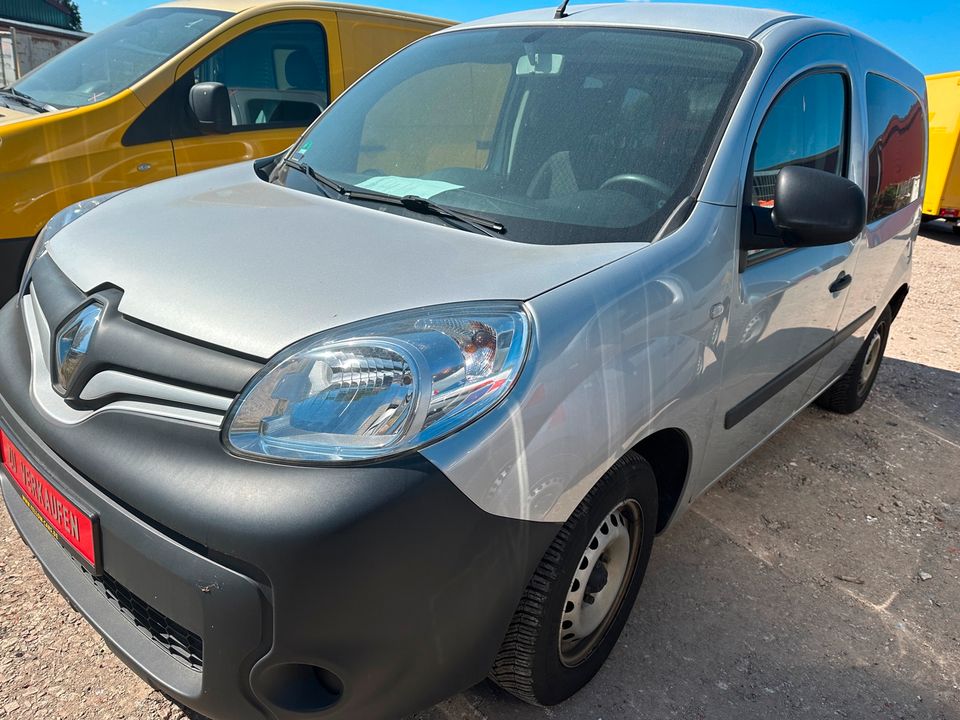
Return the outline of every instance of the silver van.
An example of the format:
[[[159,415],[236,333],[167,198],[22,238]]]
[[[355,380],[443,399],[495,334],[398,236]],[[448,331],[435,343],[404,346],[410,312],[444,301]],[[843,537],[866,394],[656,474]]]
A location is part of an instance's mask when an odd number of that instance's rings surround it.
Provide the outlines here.
[[[489,676],[524,701],[545,705],[561,702],[591,680],[615,644],[637,595],[655,538],[709,486],[811,402],[845,414],[861,407],[875,380],[892,323],[907,293],[925,171],[925,79],[905,61],[853,30],[812,18],[752,9],[629,3],[532,11],[462,25],[423,39],[384,62],[335,102],[287,153],[78,203],[55,217],[37,240],[19,295],[0,312],[0,432],[3,495],[16,526],[55,584],[136,672],[177,700],[213,718],[387,719],[414,712]]]

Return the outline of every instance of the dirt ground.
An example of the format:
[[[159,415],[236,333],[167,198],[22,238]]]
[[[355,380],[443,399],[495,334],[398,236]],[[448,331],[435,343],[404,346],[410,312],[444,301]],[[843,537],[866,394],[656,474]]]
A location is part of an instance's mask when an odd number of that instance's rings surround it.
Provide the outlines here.
[[[917,246],[913,288],[893,332],[875,392],[860,413],[843,417],[810,408],[696,503],[683,518],[657,541],[645,583],[621,641],[602,672],[583,692],[562,706],[545,710],[524,706],[485,682],[409,720],[550,720],[814,718],[960,718],[960,267],[960,239],[946,228],[926,226]],[[52,588],[2,512],[0,534],[0,718],[98,718],[140,720],[195,718],[152,691],[111,655],[102,642]]]

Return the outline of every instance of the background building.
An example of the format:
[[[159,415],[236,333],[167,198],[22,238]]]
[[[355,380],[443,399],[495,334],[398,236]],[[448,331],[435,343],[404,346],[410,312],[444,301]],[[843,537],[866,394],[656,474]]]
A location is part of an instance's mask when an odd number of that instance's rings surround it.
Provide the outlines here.
[[[82,32],[79,13],[74,2],[59,0],[0,0],[0,86],[6,85],[58,53],[86,37],[87,33]]]

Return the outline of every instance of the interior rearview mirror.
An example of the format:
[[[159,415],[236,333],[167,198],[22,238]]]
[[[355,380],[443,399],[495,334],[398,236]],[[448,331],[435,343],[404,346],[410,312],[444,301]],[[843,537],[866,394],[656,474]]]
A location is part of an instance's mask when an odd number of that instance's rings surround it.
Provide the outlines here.
[[[563,69],[564,56],[559,54],[541,53],[531,50],[529,53],[520,57],[517,63],[515,72],[517,76],[540,75],[559,75]]]
[[[800,166],[788,166],[779,171],[776,182],[772,215],[773,224],[779,232],[786,247],[831,245],[847,242],[857,237],[865,225],[866,213],[866,202],[862,190],[854,182],[832,173]]]
[[[189,105],[199,125],[199,129],[204,133],[228,133],[232,126],[228,88],[221,83],[213,82],[202,82],[192,86],[189,93]]]

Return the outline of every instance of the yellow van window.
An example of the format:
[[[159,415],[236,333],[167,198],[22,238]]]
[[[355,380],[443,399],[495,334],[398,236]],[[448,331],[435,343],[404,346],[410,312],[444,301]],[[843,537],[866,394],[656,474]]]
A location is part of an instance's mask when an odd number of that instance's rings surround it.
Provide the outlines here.
[[[304,126],[312,122],[329,103],[329,76],[327,44],[323,27],[316,22],[281,22],[257,28],[233,40],[210,56],[194,69],[194,82],[218,82],[227,86],[230,96],[233,127]]]
[[[129,87],[229,17],[230,13],[186,8],[161,8],[147,9],[95,34],[51,59],[13,85],[16,90],[39,102],[62,108],[83,106],[104,100]]]

